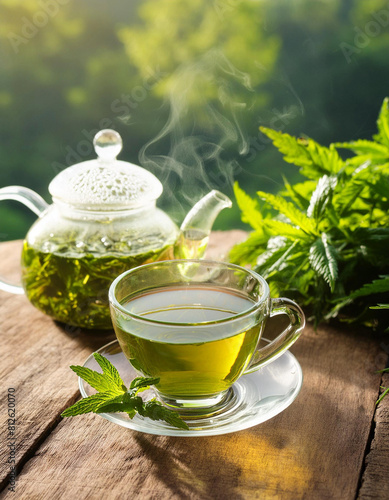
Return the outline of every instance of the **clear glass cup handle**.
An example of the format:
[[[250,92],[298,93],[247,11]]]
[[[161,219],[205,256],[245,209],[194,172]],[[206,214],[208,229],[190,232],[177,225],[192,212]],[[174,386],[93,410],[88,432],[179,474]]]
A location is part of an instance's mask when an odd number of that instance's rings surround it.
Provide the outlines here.
[[[13,200],[18,201],[25,205],[37,215],[40,216],[49,206],[42,197],[30,189],[19,186],[10,186],[0,189],[0,200]],[[24,294],[24,290],[22,286],[9,283],[0,278],[0,290],[1,290],[15,294]]]
[[[271,299],[270,310],[270,318],[282,314],[286,314],[289,318],[289,325],[272,341],[267,345],[256,350],[247,368],[244,373],[250,373],[260,368],[273,361],[283,354],[299,337],[305,325],[305,317],[303,312],[299,306],[292,300],[285,298],[277,298]]]

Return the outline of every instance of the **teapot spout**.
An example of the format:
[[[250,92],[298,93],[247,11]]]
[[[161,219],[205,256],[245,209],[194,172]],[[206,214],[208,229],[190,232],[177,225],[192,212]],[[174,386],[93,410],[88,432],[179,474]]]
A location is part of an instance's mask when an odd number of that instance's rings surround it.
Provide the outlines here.
[[[214,222],[217,216],[222,209],[231,207],[232,203],[230,199],[222,193],[216,190],[212,190],[194,205],[185,218],[180,228],[181,232],[175,247],[175,258],[180,259],[199,259],[203,257],[207,246],[210,233]]]

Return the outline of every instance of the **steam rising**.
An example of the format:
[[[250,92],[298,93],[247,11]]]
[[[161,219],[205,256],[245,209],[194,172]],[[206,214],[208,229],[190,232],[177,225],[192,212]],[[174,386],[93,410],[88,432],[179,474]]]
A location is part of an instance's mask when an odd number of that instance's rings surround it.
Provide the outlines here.
[[[141,165],[154,173],[161,181],[164,187],[164,199],[181,212],[173,215],[181,218],[194,203],[212,189],[218,189],[231,197],[234,180],[243,172],[258,182],[263,181],[275,183],[274,179],[253,170],[245,170],[242,165],[243,161],[247,165],[255,160],[271,141],[259,132],[258,126],[263,125],[282,130],[295,118],[304,114],[304,106],[285,75],[279,75],[278,84],[282,85],[294,102],[290,105],[280,109],[273,107],[265,111],[263,107],[263,90],[259,93],[252,88],[250,75],[239,70],[219,51],[214,50],[207,53],[197,62],[184,65],[170,77],[168,84],[170,91],[165,104],[168,108],[169,113],[167,121],[159,133],[142,148],[139,157]],[[266,67],[257,63],[258,71],[267,71]],[[250,124],[250,131],[244,129],[243,123]]]
[[[212,189],[218,189],[227,193],[231,192],[235,172],[241,168],[234,156],[247,154],[249,150],[247,135],[242,126],[242,113],[246,111],[254,98],[249,75],[240,71],[221,53],[212,51],[208,53],[199,61],[180,68],[170,79],[170,91],[167,104],[169,108],[168,120],[159,133],[142,148],[139,157],[141,165],[153,172],[163,182],[164,194],[168,196],[172,203],[179,204],[185,212],[188,206]],[[170,149],[166,154],[157,154],[168,145]]]

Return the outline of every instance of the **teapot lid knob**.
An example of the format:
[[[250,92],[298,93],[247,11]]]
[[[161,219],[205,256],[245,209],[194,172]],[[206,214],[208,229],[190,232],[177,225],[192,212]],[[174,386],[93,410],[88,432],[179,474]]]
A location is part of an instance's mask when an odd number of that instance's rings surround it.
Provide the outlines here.
[[[98,132],[95,136],[93,142],[94,148],[98,158],[104,161],[114,161],[118,155],[121,151],[123,146],[122,139],[119,133],[114,130],[109,129],[105,129]]]
[[[152,173],[137,165],[116,159],[122,148],[122,138],[115,130],[105,129],[95,135],[93,143],[98,158],[78,163],[63,170],[52,180],[49,186],[49,191],[55,201],[62,201],[81,210],[104,211],[116,211],[142,207],[156,200],[162,192],[162,184]]]

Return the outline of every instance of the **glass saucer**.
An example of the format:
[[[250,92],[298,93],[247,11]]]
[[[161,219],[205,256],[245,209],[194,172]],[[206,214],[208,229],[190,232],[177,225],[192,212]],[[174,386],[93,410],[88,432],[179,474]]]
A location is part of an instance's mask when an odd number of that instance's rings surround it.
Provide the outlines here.
[[[99,415],[118,425],[149,434],[176,436],[207,436],[224,434],[234,432],[255,426],[270,419],[284,410],[295,400],[302,386],[303,377],[300,365],[294,356],[288,351],[268,365],[257,371],[243,376],[233,385],[233,403],[228,406],[227,410],[213,417],[187,420],[190,429],[186,430],[175,428],[163,421],[154,421],[137,415],[131,420],[126,413],[100,413]],[[116,339],[97,351],[108,359],[118,370],[124,382],[128,386],[130,381],[138,375],[125,357]],[[79,377],[79,385],[81,394],[84,398],[97,392]],[[82,366],[101,372],[100,368],[91,354]],[[143,393],[147,399],[153,397],[152,391],[147,391]]]

